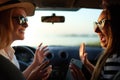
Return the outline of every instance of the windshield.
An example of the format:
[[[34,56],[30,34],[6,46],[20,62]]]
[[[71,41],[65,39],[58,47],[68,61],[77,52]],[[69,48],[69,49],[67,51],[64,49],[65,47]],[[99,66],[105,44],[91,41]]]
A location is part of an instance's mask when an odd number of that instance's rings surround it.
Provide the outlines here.
[[[57,46],[55,45],[66,46],[79,46],[81,42],[85,42],[87,46],[88,45],[99,45],[99,39],[97,35],[94,31],[94,26],[93,22],[96,21],[101,11],[102,10],[94,9],[89,9],[83,8],[76,11],[53,11],[37,10],[35,11],[35,15],[31,17],[28,17],[28,25],[29,25],[25,32],[25,39],[23,40],[19,40],[14,42],[12,45],[22,45],[35,46],[35,47],[39,45],[41,42],[45,44],[46,45],[52,45]],[[60,15],[61,17],[61,15],[65,17],[65,22],[63,23],[53,23],[55,24],[49,23],[45,23],[41,22],[41,16],[49,16],[53,14],[54,13],[59,16]]]

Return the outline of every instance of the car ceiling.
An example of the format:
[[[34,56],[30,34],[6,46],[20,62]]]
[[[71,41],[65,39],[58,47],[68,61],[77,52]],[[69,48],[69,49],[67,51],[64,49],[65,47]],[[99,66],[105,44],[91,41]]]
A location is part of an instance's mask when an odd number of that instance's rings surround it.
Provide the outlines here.
[[[93,8],[100,9],[101,8],[100,3],[101,5],[101,0],[20,0],[23,1],[29,1],[35,3],[37,7],[35,8],[40,9],[55,9],[58,8],[56,9],[61,8],[59,9],[66,8]]]
[[[26,1],[30,2],[35,3],[37,7],[36,8],[36,9],[41,10],[47,10],[45,9],[50,10],[71,10],[69,11],[73,10],[76,11],[80,9],[81,8],[89,8],[98,9],[102,9],[101,5],[102,1],[103,0],[20,0],[22,1]],[[109,3],[119,3],[120,5],[120,0],[109,0]]]

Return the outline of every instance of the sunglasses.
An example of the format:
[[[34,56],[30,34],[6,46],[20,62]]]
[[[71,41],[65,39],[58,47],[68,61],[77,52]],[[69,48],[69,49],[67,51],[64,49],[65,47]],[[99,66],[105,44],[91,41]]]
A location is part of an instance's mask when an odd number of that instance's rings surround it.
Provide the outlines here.
[[[102,30],[106,23],[106,22],[110,22],[110,20],[102,19],[104,20],[102,20],[98,22],[94,22],[94,28],[95,32],[99,32],[98,31],[97,29]]]
[[[23,25],[27,23],[28,21],[28,19],[26,17],[22,16],[16,16],[12,17],[12,18],[16,19],[19,25]]]

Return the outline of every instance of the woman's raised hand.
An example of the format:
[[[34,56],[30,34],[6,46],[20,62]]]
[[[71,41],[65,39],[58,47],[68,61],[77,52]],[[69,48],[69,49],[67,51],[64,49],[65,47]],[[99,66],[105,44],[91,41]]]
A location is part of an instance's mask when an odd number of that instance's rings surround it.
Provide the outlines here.
[[[42,42],[38,47],[35,52],[34,60],[33,60],[35,64],[40,65],[44,60],[49,53],[48,54],[49,51],[48,46],[42,46]]]
[[[82,43],[79,49],[79,54],[80,58],[83,63],[83,64],[87,64],[88,60],[87,57],[87,53],[85,51],[85,43]]]

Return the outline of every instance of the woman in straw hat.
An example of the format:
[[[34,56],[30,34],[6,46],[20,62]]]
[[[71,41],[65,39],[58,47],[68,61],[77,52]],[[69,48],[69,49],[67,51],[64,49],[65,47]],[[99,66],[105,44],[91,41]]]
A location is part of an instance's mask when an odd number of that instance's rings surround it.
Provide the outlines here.
[[[0,54],[9,60],[19,68],[19,65],[14,54],[15,52],[13,48],[9,46],[16,40],[23,40],[24,38],[24,34],[25,30],[28,26],[27,22],[27,18],[25,17],[29,16],[33,16],[34,15],[35,5],[31,3],[27,2],[22,2],[15,0],[0,0]],[[48,51],[47,46],[43,46],[42,48],[42,42],[38,47],[35,53],[34,59],[31,65],[23,72],[24,76],[27,80],[33,80],[42,79],[46,80],[49,76],[50,73],[52,69],[50,65],[48,66],[46,68],[46,65],[48,65],[49,61],[44,61],[45,56],[46,56]]]

